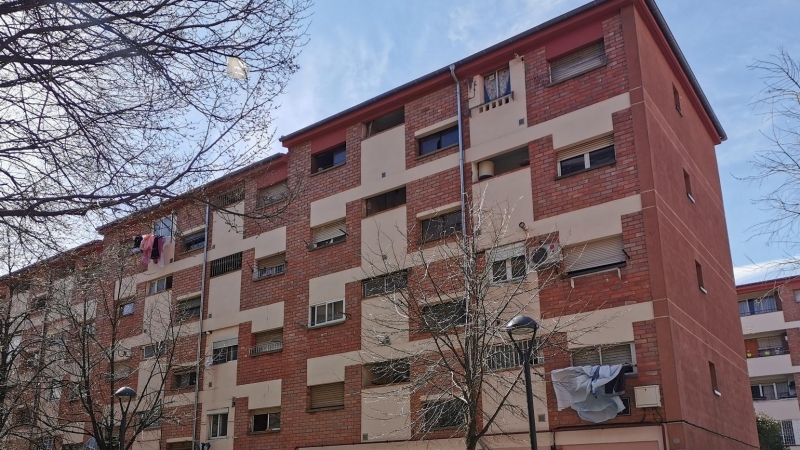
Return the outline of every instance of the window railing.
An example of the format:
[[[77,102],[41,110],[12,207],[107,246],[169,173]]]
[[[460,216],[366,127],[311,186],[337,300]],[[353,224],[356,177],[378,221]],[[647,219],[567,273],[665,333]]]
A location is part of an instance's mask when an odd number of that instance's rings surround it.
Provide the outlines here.
[[[778,311],[777,306],[771,306],[752,311],[749,310],[745,311],[741,311],[740,309],[740,316],[743,317],[764,314],[769,313],[776,312]]]
[[[282,350],[283,346],[283,342],[277,341],[272,341],[265,343],[256,345],[250,348],[249,352],[251,356]]]
[[[786,353],[785,349],[781,347],[776,347],[772,348],[758,349],[758,357],[764,357],[771,356],[782,355]]]
[[[276,266],[258,268],[254,271],[254,275],[253,279],[256,280],[267,277],[281,274],[285,273],[286,266],[285,264],[281,264]]]

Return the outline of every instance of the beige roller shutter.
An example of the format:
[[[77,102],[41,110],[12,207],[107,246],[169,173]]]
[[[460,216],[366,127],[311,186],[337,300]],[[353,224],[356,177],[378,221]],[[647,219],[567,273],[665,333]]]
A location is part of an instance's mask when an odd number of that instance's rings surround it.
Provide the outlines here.
[[[623,250],[623,240],[621,235],[600,240],[572,246],[564,250],[564,267],[568,274],[598,267],[625,262],[626,256]]]
[[[314,228],[313,233],[313,238],[315,244],[342,236],[346,234],[346,223],[344,219],[343,220],[335,222],[329,224]]]
[[[289,191],[287,183],[280,183],[260,190],[258,194],[259,196],[258,201],[260,206],[265,206],[285,200],[288,197]]]
[[[587,347],[575,351],[572,355],[572,365],[575,367],[589,366],[600,365],[601,361],[599,350],[595,347]]]
[[[311,387],[311,395],[310,408],[313,409],[323,408],[344,406],[344,385],[343,381],[338,383],[334,383],[312,386]]]
[[[255,336],[255,344],[258,345],[267,344],[273,342],[283,342],[283,329],[276,329],[258,333]]]
[[[603,148],[614,145],[614,141],[613,134],[609,134],[577,145],[558,150],[557,151],[557,159],[560,161]]]
[[[632,346],[629,344],[623,344],[619,345],[616,345],[600,348],[602,363],[604,365],[611,365],[632,363]]]
[[[599,42],[574,52],[550,62],[550,75],[551,83],[556,83],[573,77],[582,73],[605,65],[606,59],[604,44],[603,42]]]

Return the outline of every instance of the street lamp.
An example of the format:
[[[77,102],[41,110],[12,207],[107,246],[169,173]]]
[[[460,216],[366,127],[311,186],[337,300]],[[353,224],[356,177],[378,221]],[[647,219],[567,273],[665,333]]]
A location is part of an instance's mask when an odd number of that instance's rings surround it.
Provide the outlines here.
[[[124,386],[117,390],[114,395],[119,401],[121,412],[121,421],[119,434],[120,450],[125,450],[125,436],[127,425],[126,420],[131,401],[137,396],[136,391],[130,387]],[[123,399],[127,399],[127,403],[124,409],[123,407]]]
[[[533,399],[530,364],[532,353],[535,345],[534,340],[539,327],[538,323],[532,318],[525,316],[516,316],[507,323],[503,328],[508,334],[517,351],[519,356],[522,360],[525,379],[525,383],[529,424],[529,431],[532,450],[537,450],[538,446],[535,427]],[[530,341],[527,349],[523,349],[514,338],[514,336],[521,337],[531,335]]]

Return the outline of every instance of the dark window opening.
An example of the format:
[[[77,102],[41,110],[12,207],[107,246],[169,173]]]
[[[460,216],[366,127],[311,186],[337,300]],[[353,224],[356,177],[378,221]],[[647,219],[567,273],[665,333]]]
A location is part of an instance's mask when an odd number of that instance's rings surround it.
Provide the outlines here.
[[[513,171],[522,167],[526,167],[530,165],[530,160],[527,146],[508,152],[502,154],[481,162],[478,165],[478,176],[480,180],[489,178]],[[491,163],[490,165],[486,163]]]
[[[342,144],[335,148],[312,156],[312,167],[311,169],[312,173],[316,173],[344,164],[346,161],[346,144]]]
[[[712,389],[715,395],[721,395],[721,392],[719,388],[716,371],[715,366],[713,362],[709,362],[709,367],[711,382]]]
[[[189,372],[181,373],[175,375],[175,388],[180,389],[192,387],[196,386],[197,382],[197,373],[193,371]]]
[[[422,223],[422,242],[428,242],[443,238],[461,232],[462,223],[461,218],[461,211],[457,210],[449,213],[423,220]]]
[[[365,137],[369,137],[389,129],[404,124],[404,107],[397,110],[368,122],[365,125]]]
[[[691,181],[690,176],[686,170],[683,171],[684,176],[684,180],[685,188],[687,196],[693,204],[694,202],[695,204],[695,200],[692,193]]]
[[[423,423],[423,427],[425,431],[437,429],[459,428],[465,424],[465,413],[466,403],[458,399],[444,400],[430,402],[423,403],[424,416]]]
[[[427,136],[425,136],[419,139],[419,154],[420,156],[432,153],[445,148],[458,144],[459,133],[458,132],[458,127],[457,125]]]
[[[184,251],[187,252],[191,251],[205,247],[205,230],[197,232],[188,235],[183,238]]]
[[[385,275],[365,280],[362,283],[362,297],[368,297],[382,295],[394,292],[398,290],[403,289],[407,286],[407,271],[402,271]]]
[[[703,275],[702,268],[701,264],[695,260],[695,264],[697,280],[699,289],[704,293],[708,293],[704,285]]]
[[[201,315],[201,301],[200,297],[193,298],[181,301],[178,304],[178,310],[179,320],[186,320],[198,317]]]
[[[365,202],[366,216],[373,215],[392,208],[406,204],[406,188],[402,187],[367,199]]]
[[[390,360],[366,365],[367,371],[364,378],[364,387],[368,387],[371,385],[386,385],[409,382],[410,378],[410,362],[406,359],[399,359],[395,360]]]
[[[223,207],[231,205],[239,202],[244,200],[244,186],[238,186],[228,191],[218,195],[214,197],[213,204],[218,207]]]
[[[241,270],[242,266],[242,252],[241,252],[231,255],[211,261],[210,268],[211,266],[210,275],[212,277],[228,273],[234,271]]]
[[[252,432],[276,431],[280,430],[280,412],[264,412],[262,413],[254,413],[252,419]]]
[[[465,299],[460,301],[448,302],[422,307],[422,320],[421,327],[423,331],[439,333],[449,331],[453,326],[465,325],[467,318],[466,303]]]

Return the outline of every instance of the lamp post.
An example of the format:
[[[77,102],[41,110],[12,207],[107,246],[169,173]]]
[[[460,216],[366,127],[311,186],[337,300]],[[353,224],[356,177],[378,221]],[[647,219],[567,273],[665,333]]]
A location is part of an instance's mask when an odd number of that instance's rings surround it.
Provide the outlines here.
[[[137,395],[133,388],[125,386],[117,390],[114,395],[119,401],[121,412],[121,417],[120,430],[119,432],[120,450],[125,450],[125,436],[127,425],[127,415],[131,402]],[[123,399],[127,399],[127,403],[123,409]]]
[[[529,424],[529,431],[532,450],[537,450],[538,446],[535,427],[530,362],[534,347],[534,340],[539,327],[538,323],[532,318],[525,316],[516,316],[505,325],[504,329],[508,334],[523,363]],[[514,336],[523,337],[521,336],[531,335],[527,349],[523,349],[514,338]]]

